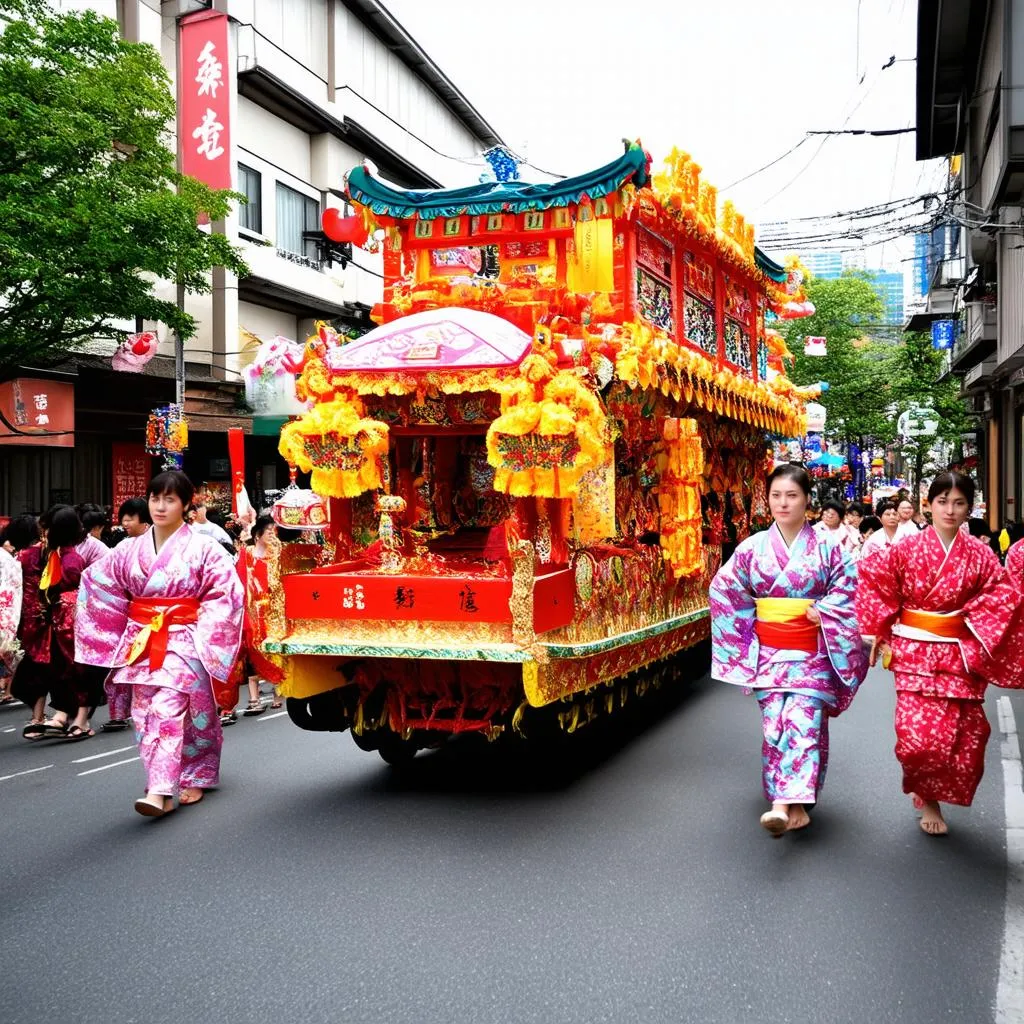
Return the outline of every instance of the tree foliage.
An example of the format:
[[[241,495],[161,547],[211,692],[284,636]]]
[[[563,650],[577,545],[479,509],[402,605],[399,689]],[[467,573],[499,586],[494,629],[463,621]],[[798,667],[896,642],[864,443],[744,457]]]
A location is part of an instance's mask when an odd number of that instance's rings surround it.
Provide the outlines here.
[[[819,401],[828,411],[828,433],[848,439],[884,435],[887,430],[889,400],[885,394],[883,362],[880,351],[865,337],[865,325],[879,321],[885,312],[882,300],[866,276],[853,274],[836,279],[812,279],[807,286],[808,296],[817,309],[813,316],[788,323],[785,332],[788,346],[796,355],[792,375],[795,382],[803,386],[825,380],[830,386]],[[827,356],[803,356],[803,337],[824,335],[827,339]]]
[[[810,280],[807,294],[816,307],[815,316],[787,324],[785,331],[788,346],[797,354],[791,376],[802,386],[823,380],[830,385],[819,401],[828,411],[826,434],[847,443],[890,445],[894,442],[915,467],[914,479],[918,481],[927,469],[926,455],[930,442],[897,437],[898,415],[913,406],[928,407],[939,413],[938,438],[956,447],[969,421],[957,380],[938,381],[943,370],[943,356],[932,347],[929,336],[921,334],[903,334],[897,344],[870,339],[871,325],[879,321],[885,309],[867,274],[852,273],[836,279]],[[824,357],[802,356],[804,336],[825,335],[828,354]]]
[[[210,290],[209,271],[220,264],[238,275],[248,270],[226,238],[197,228],[201,213],[215,220],[227,215],[234,193],[216,191],[178,174],[166,127],[173,122],[175,106],[168,76],[154,47],[121,40],[116,22],[90,12],[56,13],[40,0],[0,0],[0,372],[27,360],[37,364],[53,362],[92,337],[112,335],[109,320],[145,319],[164,322],[187,338],[196,332],[193,318],[153,292],[156,280],[177,281],[193,293]]]

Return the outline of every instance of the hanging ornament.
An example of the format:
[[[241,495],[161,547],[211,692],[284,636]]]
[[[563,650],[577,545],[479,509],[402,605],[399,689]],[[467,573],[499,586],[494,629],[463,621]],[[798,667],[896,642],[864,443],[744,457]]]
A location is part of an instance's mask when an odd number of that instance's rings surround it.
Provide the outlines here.
[[[401,534],[394,521],[394,517],[403,514],[406,509],[406,502],[401,496],[382,494],[376,497],[375,508],[379,515],[378,538],[382,548],[380,566],[380,571],[387,573],[400,573],[404,565],[405,560],[401,550]]]

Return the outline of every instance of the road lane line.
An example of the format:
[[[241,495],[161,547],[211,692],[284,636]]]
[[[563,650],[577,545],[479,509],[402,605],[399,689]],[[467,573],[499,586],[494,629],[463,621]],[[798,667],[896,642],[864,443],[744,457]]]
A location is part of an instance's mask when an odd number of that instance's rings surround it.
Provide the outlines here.
[[[118,748],[98,754],[91,755],[83,758],[75,759],[70,763],[74,764],[83,763],[94,760],[107,757],[130,750],[136,749],[135,743],[121,748]]]
[[[5,733],[12,733],[16,731],[16,727],[10,727],[12,728],[7,728],[2,731]]]
[[[54,767],[54,765],[48,765],[18,772],[3,776],[0,776],[0,782],[41,771]]]
[[[281,711],[270,715],[269,716],[265,715],[262,716],[257,720],[262,721],[266,721],[277,718],[281,717],[287,714],[287,711]]]
[[[81,772],[77,773],[78,776],[82,776],[106,770],[115,767],[138,761],[141,759],[137,756],[132,758],[126,759],[108,764]]]
[[[996,1024],[1019,1024],[1024,1018],[1024,776],[1013,706],[1008,696],[1002,695],[997,698],[999,726],[1002,734],[1001,753],[1004,781],[1004,798],[1006,822],[1007,876],[1004,934],[1001,953],[995,1017]]]

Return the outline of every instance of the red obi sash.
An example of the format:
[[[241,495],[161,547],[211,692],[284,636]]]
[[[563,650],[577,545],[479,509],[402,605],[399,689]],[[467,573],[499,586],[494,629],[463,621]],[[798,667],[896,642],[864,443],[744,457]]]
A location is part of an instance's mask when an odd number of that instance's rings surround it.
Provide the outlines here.
[[[961,612],[946,615],[914,609],[902,609],[899,618],[900,625],[923,630],[945,639],[954,640],[965,640],[971,636]]]
[[[756,633],[760,642],[768,646],[784,650],[797,650],[815,654],[818,650],[818,637],[820,626],[802,616],[787,621],[771,622],[758,619],[755,625]]]
[[[137,598],[130,602],[128,613],[131,620],[144,626],[131,646],[126,664],[132,664],[144,654],[148,654],[150,668],[155,670],[162,667],[167,649],[170,625],[190,625],[197,621],[200,602],[194,598],[183,597],[179,598]]]

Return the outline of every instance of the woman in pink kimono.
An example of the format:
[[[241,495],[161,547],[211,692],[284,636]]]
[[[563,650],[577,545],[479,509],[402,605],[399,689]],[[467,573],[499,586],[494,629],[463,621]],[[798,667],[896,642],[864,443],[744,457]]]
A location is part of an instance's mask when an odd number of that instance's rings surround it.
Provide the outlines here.
[[[205,790],[218,785],[222,732],[213,692],[213,681],[225,679],[233,666],[241,638],[243,591],[229,556],[211,539],[195,533],[184,521],[195,490],[185,474],[172,469],[153,478],[147,491],[153,527],[143,535],[123,542],[84,573],[79,597],[76,659],[83,664],[111,666],[111,682],[132,689],[131,713],[147,780],[147,796],[134,802],[137,813],[156,818],[172,811],[176,792],[182,805],[200,802]]]
[[[880,656],[884,667],[893,669],[896,690],[895,753],[903,769],[903,789],[922,813],[920,828],[930,836],[945,835],[948,831],[940,803],[970,806],[983,773],[986,744],[991,730],[983,706],[988,682],[1007,685],[1020,651],[1005,649],[1014,636],[1020,596],[988,545],[970,535],[964,526],[974,501],[974,481],[954,471],[936,475],[928,495],[934,526],[903,539],[860,563],[856,606],[862,632],[875,638],[871,661]]]
[[[768,478],[768,500],[774,522],[770,529],[745,539],[710,584],[712,677],[753,692],[761,707],[763,732],[762,762],[764,794],[773,806],[761,816],[761,825],[774,837],[810,824],[807,808],[818,800],[828,763],[828,720],[847,708],[867,671],[867,659],[854,616],[855,570],[852,560],[831,534],[822,534],[804,520],[812,484],[804,468],[782,464]]]

